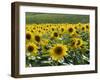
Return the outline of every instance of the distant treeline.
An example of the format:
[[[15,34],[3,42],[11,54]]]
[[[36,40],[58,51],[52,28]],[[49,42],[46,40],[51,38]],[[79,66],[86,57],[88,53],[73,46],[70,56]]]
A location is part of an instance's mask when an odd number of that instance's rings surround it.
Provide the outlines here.
[[[78,22],[83,23],[89,23],[89,15],[82,15],[68,14],[60,14],[46,13],[36,13],[30,12],[26,12],[26,24],[29,24],[38,23],[36,24],[41,23],[80,23]]]

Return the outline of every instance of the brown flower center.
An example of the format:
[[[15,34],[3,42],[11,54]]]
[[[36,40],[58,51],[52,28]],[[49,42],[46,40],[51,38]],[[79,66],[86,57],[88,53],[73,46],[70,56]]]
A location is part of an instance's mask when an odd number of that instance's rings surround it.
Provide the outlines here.
[[[87,30],[89,27],[87,24],[86,26]]]
[[[39,42],[40,42],[40,36],[36,35],[35,38],[36,41]]]
[[[26,34],[26,39],[30,40],[31,39],[31,35],[29,34],[30,33]]]
[[[28,46],[28,51],[31,52],[34,50],[33,46]]]
[[[59,46],[55,48],[55,53],[59,55],[61,54],[63,50],[62,51],[62,47]]]
[[[75,44],[74,40],[72,43],[72,46],[76,45]]]
[[[58,33],[55,32],[54,35],[54,37],[58,37]]]
[[[54,31],[54,28],[52,28],[52,31]]]
[[[83,30],[86,28],[82,27],[82,31]]]
[[[69,30],[69,32],[73,32],[73,28],[69,28],[68,32]]]
[[[42,31],[39,30],[38,32],[40,33]]]
[[[77,42],[77,45],[81,45],[79,44],[81,43],[79,39]]]
[[[76,25],[75,28],[76,29],[77,29]]]
[[[61,29],[62,33],[64,30],[62,27]]]

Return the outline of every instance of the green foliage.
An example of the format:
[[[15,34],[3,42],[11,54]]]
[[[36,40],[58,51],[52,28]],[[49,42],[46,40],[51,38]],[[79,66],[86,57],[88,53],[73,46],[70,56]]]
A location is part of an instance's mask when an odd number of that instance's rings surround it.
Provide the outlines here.
[[[43,23],[80,23],[78,22],[83,23],[88,23],[89,21],[89,16],[87,15],[80,15],[66,14],[60,14],[46,13],[35,13],[27,12],[26,15],[26,24],[40,23],[38,24]]]

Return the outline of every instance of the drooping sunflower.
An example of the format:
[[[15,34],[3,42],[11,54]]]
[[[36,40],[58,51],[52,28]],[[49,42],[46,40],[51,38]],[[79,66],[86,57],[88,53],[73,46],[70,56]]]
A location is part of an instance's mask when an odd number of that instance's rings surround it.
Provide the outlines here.
[[[38,48],[34,43],[30,42],[26,45],[26,50],[29,55],[30,53],[30,56],[36,56],[37,54]]]
[[[50,51],[50,55],[52,59],[53,60],[57,61],[62,60],[64,56],[68,55],[67,50],[68,52],[68,50],[67,46],[66,46],[62,44],[55,44],[57,45],[53,45],[55,46],[51,48]]]
[[[79,38],[73,38],[72,43],[71,47],[72,46],[75,48],[81,48],[81,47],[83,44],[83,40]]]
[[[78,38],[77,39],[76,46],[79,47],[81,47],[83,43],[82,39]]]
[[[74,32],[72,35],[73,38],[76,38],[80,36],[77,32]]]

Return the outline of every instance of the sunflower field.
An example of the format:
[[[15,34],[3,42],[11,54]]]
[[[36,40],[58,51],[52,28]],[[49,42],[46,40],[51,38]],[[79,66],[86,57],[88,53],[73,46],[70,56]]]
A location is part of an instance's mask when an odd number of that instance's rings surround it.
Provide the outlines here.
[[[26,24],[26,67],[47,66],[51,66],[68,65],[74,65],[89,64],[89,45],[90,27],[89,23],[72,23],[74,24],[68,23],[42,23],[38,24],[32,23],[34,24]]]
[[[82,65],[89,64],[90,62],[90,38],[90,31],[89,16],[87,15],[81,15],[69,14],[65,14],[47,13],[40,13],[26,12],[26,42],[25,40],[26,48],[26,67],[33,67],[48,66],[52,66],[69,65]]]

